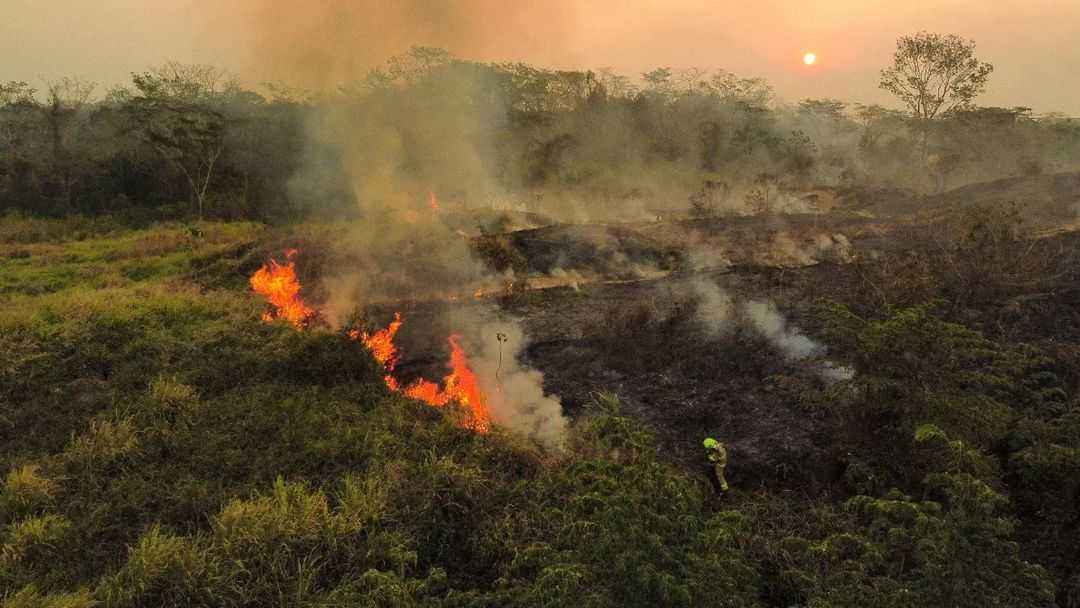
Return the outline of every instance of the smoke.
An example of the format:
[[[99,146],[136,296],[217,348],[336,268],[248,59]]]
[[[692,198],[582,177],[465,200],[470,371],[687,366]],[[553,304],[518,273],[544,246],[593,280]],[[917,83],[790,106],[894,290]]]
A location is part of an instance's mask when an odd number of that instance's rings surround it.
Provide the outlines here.
[[[306,87],[320,89],[355,81],[388,57],[416,45],[449,49],[457,55],[504,60],[511,58],[548,60],[560,43],[574,36],[581,6],[569,0],[553,0],[540,5],[489,0],[458,0],[433,2],[426,0],[323,0],[299,3],[286,0],[234,0],[207,12],[207,28],[214,37],[244,38],[249,70],[271,80],[283,80]]]
[[[733,265],[731,261],[725,254],[723,250],[717,247],[713,247],[700,243],[692,243],[688,249],[688,262],[691,268],[696,271],[717,270],[728,269]]]
[[[290,183],[292,198],[317,218],[333,218],[330,260],[320,286],[327,296],[322,307],[330,323],[340,325],[355,312],[378,302],[423,299],[469,298],[475,290],[494,287],[502,278],[491,274],[474,258],[469,239],[461,227],[473,228],[474,209],[508,199],[493,179],[500,156],[494,146],[507,115],[506,101],[496,94],[495,72],[481,65],[454,61],[442,51],[420,50],[392,59],[386,68],[387,81],[322,97],[308,108],[304,124],[305,153]],[[265,16],[265,59],[277,66],[313,72],[328,82],[354,82],[366,73],[372,57],[387,53],[387,45],[428,32],[467,40],[472,26],[465,11],[416,1],[384,6],[377,2],[327,2],[318,11],[281,2],[260,2],[257,7],[273,10]],[[453,332],[461,334],[467,356],[489,405],[493,421],[554,448],[561,445],[566,426],[559,399],[544,395],[542,373],[524,366],[519,359],[527,342],[518,322],[492,321],[472,312],[454,310],[447,320]],[[430,336],[434,344],[446,336]],[[379,11],[377,21],[365,19]]]
[[[511,430],[531,438],[550,448],[557,449],[562,446],[568,424],[558,397],[545,394],[543,388],[543,373],[522,364],[521,357],[528,345],[527,338],[519,322],[512,319],[487,320],[474,312],[458,311],[452,315],[452,324],[469,339],[470,343],[479,345],[478,356],[470,357],[470,366],[476,374],[482,391],[487,399],[493,422]]]
[[[778,265],[804,266],[813,264],[817,261],[808,249],[800,246],[788,232],[780,232],[775,234],[769,250],[769,254],[772,262]]]
[[[834,234],[820,233],[805,241],[799,241],[790,233],[786,231],[780,231],[774,235],[762,261],[766,263],[781,266],[806,266],[815,264],[822,260],[834,260],[842,262],[850,262],[854,257],[854,247],[845,235],[838,233]]]
[[[734,311],[733,301],[729,294],[715,283],[698,277],[692,282],[691,286],[698,299],[696,314],[698,320],[706,329],[711,336],[718,336],[727,330]]]
[[[563,284],[569,286],[575,291],[579,291],[581,283],[585,282],[585,278],[576,268],[569,271],[557,266],[548,273],[552,278],[557,280],[557,284]]]
[[[794,361],[806,359],[821,354],[823,348],[796,328],[788,326],[787,322],[772,302],[750,301],[743,304],[743,309],[749,322],[771,343],[782,352],[789,361]]]
[[[854,375],[854,370],[823,359],[826,349],[796,328],[790,325],[773,302],[754,300],[744,302],[737,308],[731,296],[714,282],[696,278],[690,285],[698,300],[696,319],[713,338],[729,331],[741,319],[778,349],[789,363],[810,361],[818,375],[827,383],[851,379]],[[742,313],[738,317],[737,310]]]
[[[820,358],[825,355],[825,348],[801,332],[798,328],[791,326],[773,303],[753,300],[744,303],[743,310],[746,317],[753,327],[759,332],[791,362]],[[853,369],[835,364],[826,360],[817,363],[816,371],[821,378],[829,383],[851,379],[855,373]]]
[[[830,255],[836,259],[843,262],[850,262],[854,256],[854,251],[853,246],[846,236],[839,233],[831,235],[822,233],[815,238],[815,244],[819,253],[823,255]]]
[[[392,299],[460,296],[497,283],[474,258],[467,235],[458,227],[469,226],[469,212],[478,202],[491,201],[502,194],[492,178],[498,156],[491,143],[507,112],[500,98],[476,99],[476,90],[489,90],[490,73],[450,62],[446,56],[409,55],[408,61],[423,62],[429,76],[409,86],[407,94],[396,85],[333,95],[311,106],[305,121],[305,154],[290,183],[292,199],[316,217],[346,217],[332,244],[340,262],[324,278],[327,317],[338,323],[355,310],[376,301]]]

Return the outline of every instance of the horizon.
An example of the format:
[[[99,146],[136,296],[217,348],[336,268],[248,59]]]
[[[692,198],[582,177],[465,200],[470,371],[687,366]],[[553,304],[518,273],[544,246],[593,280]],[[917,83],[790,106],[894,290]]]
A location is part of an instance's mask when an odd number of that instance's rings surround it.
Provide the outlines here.
[[[809,5],[786,2],[730,7],[689,0],[668,8],[658,1],[641,0],[633,11],[615,11],[609,1],[583,5],[563,0],[546,5],[542,12],[481,0],[433,3],[415,0],[386,7],[377,2],[324,2],[319,10],[287,6],[278,0],[245,0],[221,9],[204,0],[166,0],[147,13],[132,0],[110,0],[74,7],[34,4],[27,0],[12,0],[11,17],[0,23],[0,81],[26,81],[40,89],[45,81],[74,75],[97,83],[96,97],[115,85],[130,83],[130,74],[170,61],[212,65],[227,70],[250,88],[271,80],[316,90],[353,79],[414,45],[444,48],[460,59],[484,62],[522,62],[549,69],[590,70],[609,68],[638,82],[642,73],[658,67],[723,69],[742,77],[764,77],[781,102],[828,98],[899,108],[893,96],[878,88],[879,71],[890,63],[897,37],[923,31],[954,34],[976,41],[976,55],[996,67],[986,90],[976,101],[979,106],[1030,107],[1037,113],[1080,115],[1080,97],[1069,77],[1080,64],[1080,50],[1065,48],[1065,42],[1080,33],[1080,6],[1058,2],[1028,3],[1011,0],[987,8],[966,0],[941,3],[916,2],[900,7],[887,7],[885,2],[857,3],[845,0]],[[813,65],[804,64],[801,57],[809,51],[818,57]],[[965,15],[964,28],[948,27]],[[1008,32],[997,31],[1004,20],[1011,24]],[[1014,41],[1025,40],[1026,47],[1016,48]]]

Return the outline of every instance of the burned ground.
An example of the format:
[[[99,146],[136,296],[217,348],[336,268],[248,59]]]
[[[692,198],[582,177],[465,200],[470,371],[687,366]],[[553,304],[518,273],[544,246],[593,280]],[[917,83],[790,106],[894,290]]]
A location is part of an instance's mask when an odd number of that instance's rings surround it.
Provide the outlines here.
[[[625,412],[654,428],[662,458],[692,472],[700,463],[700,437],[717,435],[730,444],[732,480],[748,487],[791,487],[811,492],[843,490],[835,483],[845,461],[844,446],[835,436],[837,422],[808,403],[828,386],[819,373],[821,357],[793,361],[737,314],[720,332],[701,323],[694,282],[709,281],[735,302],[773,302],[791,327],[813,334],[817,327],[815,309],[825,301],[867,311],[940,300],[954,302],[945,315],[993,337],[1038,343],[1055,353],[1069,378],[1080,377],[1077,361],[1076,276],[1072,256],[1078,241],[1074,232],[1029,239],[1019,232],[975,256],[963,249],[987,246],[982,242],[968,242],[971,214],[963,204],[944,214],[941,205],[962,192],[928,198],[914,214],[895,204],[889,217],[873,217],[865,198],[847,194],[830,213],[692,219],[612,225],[561,224],[474,236],[474,252],[495,270],[511,272],[500,289],[448,301],[436,294],[370,306],[366,315],[377,326],[386,324],[394,311],[408,319],[399,337],[403,356],[397,369],[403,381],[443,376],[448,349],[442,338],[453,330],[447,311],[468,308],[520,318],[527,335],[526,363],[544,372],[544,391],[558,396],[571,417],[585,416],[597,393],[620,394]],[[1069,204],[1071,176],[1046,176],[963,188],[967,192],[1031,189],[1040,184],[1054,191],[1027,211]],[[1011,231],[1011,194],[1002,194],[977,209],[1000,209],[1000,225]],[[1003,260],[1036,260],[1005,269]],[[310,261],[304,271],[317,277],[321,270]],[[1009,271],[1025,280],[1010,282]],[[503,255],[517,261],[504,265]]]

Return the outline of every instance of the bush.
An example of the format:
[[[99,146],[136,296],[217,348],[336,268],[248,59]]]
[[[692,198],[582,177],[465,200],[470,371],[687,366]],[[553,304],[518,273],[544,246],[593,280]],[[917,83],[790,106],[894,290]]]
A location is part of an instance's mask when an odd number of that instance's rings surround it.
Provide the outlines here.
[[[64,458],[70,466],[86,470],[99,468],[108,465],[123,456],[128,455],[138,449],[139,443],[130,419],[123,419],[117,422],[95,419],[90,422],[89,429],[84,433],[74,436],[64,453]]]
[[[94,608],[98,605],[87,590],[70,593],[59,593],[41,594],[34,585],[27,585],[16,593],[4,596],[0,607],[5,608]]]
[[[26,515],[40,511],[53,503],[59,492],[59,487],[55,482],[39,473],[40,468],[36,465],[28,464],[12,470],[5,476],[3,488],[0,492],[0,521],[10,521],[19,516]]]
[[[188,539],[169,535],[162,532],[159,526],[154,525],[143,534],[135,545],[129,548],[127,559],[120,571],[101,580],[93,595],[107,608],[121,608],[127,606],[186,606],[211,600],[207,595],[213,583],[209,578],[210,572],[205,549]]]
[[[51,554],[57,554],[60,550],[59,546],[71,528],[71,523],[62,516],[53,513],[40,516],[30,517],[8,525],[5,531],[3,543],[0,547],[0,573],[8,572],[20,561],[39,561]]]

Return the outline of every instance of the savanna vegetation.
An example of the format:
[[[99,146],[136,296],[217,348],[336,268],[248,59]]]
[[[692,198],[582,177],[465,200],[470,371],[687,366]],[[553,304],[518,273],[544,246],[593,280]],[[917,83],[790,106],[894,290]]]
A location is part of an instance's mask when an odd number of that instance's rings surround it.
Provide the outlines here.
[[[903,232],[902,246],[825,270],[843,293],[819,289],[799,307],[804,329],[852,374],[827,382],[770,378],[802,411],[835,429],[836,475],[812,486],[761,477],[718,499],[699,470],[659,450],[654,428],[627,412],[618,393],[597,389],[558,449],[497,427],[487,434],[463,428],[458,407],[433,408],[387,389],[383,367],[341,328],[264,321],[246,278],[296,234],[316,243],[325,224],[357,213],[356,198],[382,195],[349,182],[358,151],[327,135],[327,115],[375,116],[400,145],[393,171],[465,205],[491,193],[624,210],[627,200],[701,216],[778,212],[776,193],[818,188],[936,190],[959,183],[1072,168],[1080,150],[1080,125],[1068,118],[969,104],[989,71],[950,40],[914,38],[900,44],[897,55],[940,43],[970,70],[969,97],[907,113],[828,100],[778,104],[766,82],[727,74],[657,69],[639,85],[609,72],[565,72],[457,60],[438,50],[417,48],[336,93],[316,96],[275,84],[256,94],[212,68],[171,64],[133,75],[131,84],[94,99],[91,84],[68,78],[39,93],[21,82],[0,89],[0,373],[0,601],[3,608],[121,606],[512,606],[1080,607],[1080,329],[1051,304],[1076,292],[1071,240],[1027,240],[1010,210],[968,212],[925,241]],[[692,352],[663,344],[688,332],[696,301],[665,316],[630,311],[600,327],[597,342],[639,360],[645,347],[706,360],[711,342]],[[473,253],[496,272],[529,270],[528,254],[501,236],[485,234]],[[448,138],[479,153],[436,163],[430,145]],[[782,358],[764,341],[735,336],[746,357]],[[1021,322],[1006,312],[1027,301],[1048,304]],[[452,178],[483,173],[494,182],[455,184]]]
[[[973,102],[990,73],[964,41],[926,35],[901,42],[895,67],[883,73],[882,86],[898,95],[910,113],[819,98],[790,103],[777,100],[768,82],[723,71],[654,69],[638,82],[610,71],[554,71],[521,64],[484,64],[458,59],[439,49],[415,48],[333,93],[311,93],[272,83],[251,90],[217,68],[171,63],[132,75],[130,84],[103,91],[77,77],[58,80],[39,92],[25,82],[0,83],[0,211],[45,215],[109,215],[130,222],[191,218],[282,220],[311,212],[355,210],[356,199],[383,195],[372,183],[387,173],[460,204],[487,205],[496,202],[552,210],[639,219],[645,213],[693,210],[697,215],[783,208],[781,194],[814,186],[900,188],[932,191],[976,181],[1073,169],[1080,145],[1080,124],[1060,115],[1036,115],[1026,108],[977,107]],[[912,79],[902,67],[921,52],[938,67]]]

